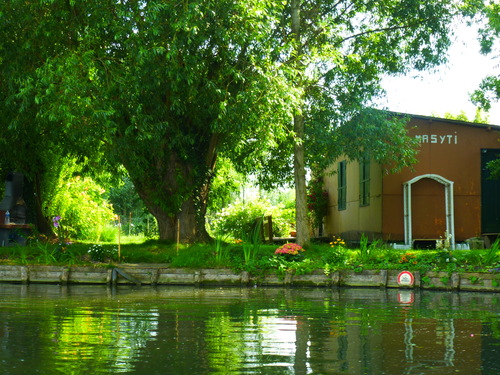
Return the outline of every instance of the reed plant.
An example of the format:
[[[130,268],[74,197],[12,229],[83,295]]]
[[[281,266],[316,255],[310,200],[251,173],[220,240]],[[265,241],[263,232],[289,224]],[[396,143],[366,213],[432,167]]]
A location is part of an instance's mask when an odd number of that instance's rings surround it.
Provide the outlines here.
[[[487,249],[481,258],[481,263],[484,265],[493,265],[499,262],[499,254],[498,254],[500,250],[500,239],[499,237],[492,245],[489,249]]]
[[[38,263],[50,265],[49,264],[57,263],[57,249],[53,244],[49,243],[38,242],[37,245],[38,254],[37,255],[36,260]]]
[[[247,265],[254,261],[257,253],[258,253],[262,244],[262,221],[257,221],[255,225],[249,233],[243,236],[242,249],[243,249],[244,261]]]
[[[229,257],[229,248],[226,243],[227,241],[228,235],[218,234],[215,239],[214,245],[215,247],[215,256],[216,262],[219,266],[220,265],[228,261]]]

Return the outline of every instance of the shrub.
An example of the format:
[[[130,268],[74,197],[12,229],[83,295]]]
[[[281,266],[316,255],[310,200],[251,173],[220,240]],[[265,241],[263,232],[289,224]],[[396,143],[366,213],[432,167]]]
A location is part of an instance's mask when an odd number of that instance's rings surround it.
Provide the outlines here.
[[[99,241],[105,228],[114,219],[114,214],[111,205],[103,198],[104,189],[90,178],[86,178],[79,176],[75,176],[59,182],[58,193],[53,197],[48,210],[48,215],[56,217],[60,217],[61,225],[63,225],[66,232],[71,238]]]
[[[104,247],[103,246],[98,244],[94,244],[88,249],[88,253],[90,257],[91,260],[97,262],[101,262],[115,260],[117,257],[118,253],[116,248],[112,248],[112,249]]]
[[[208,221],[208,228],[214,237],[222,235],[230,237],[234,239],[242,239],[252,233],[256,225],[256,221],[271,214],[273,223],[273,233],[277,236],[285,236],[290,232],[293,209],[286,209],[282,206],[273,206],[267,199],[256,199],[246,202],[238,201],[226,207],[222,211],[211,216]]]
[[[118,234],[118,228],[116,225],[108,224],[102,228],[101,236],[100,237],[100,241],[105,242],[117,242]]]
[[[276,249],[275,254],[292,255],[297,255],[300,253],[306,251],[300,245],[293,243],[288,243],[283,245]]]

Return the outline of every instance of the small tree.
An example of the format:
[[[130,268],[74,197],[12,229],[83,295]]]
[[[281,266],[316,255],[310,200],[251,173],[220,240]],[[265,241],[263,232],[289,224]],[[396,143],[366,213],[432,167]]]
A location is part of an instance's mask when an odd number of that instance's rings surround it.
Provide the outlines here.
[[[469,12],[478,16],[479,20],[484,26],[479,29],[480,50],[482,54],[486,55],[497,54],[494,58],[498,59],[498,52],[500,52],[498,42],[500,39],[500,4],[497,2],[470,1]],[[491,103],[500,99],[500,74],[485,77],[479,87],[471,96],[472,101],[479,106],[487,111],[491,108]]]
[[[52,189],[50,189],[51,194],[47,194],[44,203],[46,210],[46,215],[50,218],[59,217],[58,223],[63,227],[66,235],[74,239],[100,241],[104,229],[113,221],[114,213],[111,205],[105,198],[105,190],[91,178],[82,176],[77,166],[71,163],[67,163],[63,169],[57,180],[53,181]]]

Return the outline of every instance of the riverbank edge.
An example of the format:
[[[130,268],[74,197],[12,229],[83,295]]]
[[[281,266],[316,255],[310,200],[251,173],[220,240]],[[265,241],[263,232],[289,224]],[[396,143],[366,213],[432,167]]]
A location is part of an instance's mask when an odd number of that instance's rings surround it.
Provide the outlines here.
[[[226,269],[196,269],[170,268],[166,265],[156,264],[119,264],[114,266],[54,266],[32,265],[0,265],[0,283],[15,283],[88,284],[123,285],[129,284],[142,285],[182,285],[205,286],[269,286],[292,287],[367,287],[390,288],[412,288],[447,290],[500,292],[500,274],[494,273],[484,273],[442,272],[430,271],[426,272],[412,271],[414,279],[413,285],[409,286],[398,284],[398,277],[402,271],[398,270],[364,270],[360,271],[344,270],[338,270],[327,274],[322,270],[317,270],[307,274],[297,274],[287,273],[283,275],[269,274],[253,275],[245,271],[237,272]]]

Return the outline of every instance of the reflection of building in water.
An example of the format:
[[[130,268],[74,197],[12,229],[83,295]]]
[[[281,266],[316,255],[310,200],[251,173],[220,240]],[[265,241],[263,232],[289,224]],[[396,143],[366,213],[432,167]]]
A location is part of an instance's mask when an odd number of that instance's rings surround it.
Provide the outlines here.
[[[375,334],[376,328],[371,326],[368,320],[360,319],[360,311],[352,311],[347,313],[345,322],[338,321],[332,326],[328,337],[324,337],[321,343],[314,341],[320,337],[310,340],[315,344],[311,346],[311,356],[316,359],[314,361],[313,373],[324,374],[372,374],[374,375],[383,373],[383,360],[381,360],[384,356],[381,350],[381,346],[383,338],[382,334]]]
[[[483,324],[481,335],[482,350],[481,351],[482,366],[484,375],[489,374],[498,374],[500,367],[500,357],[499,353],[500,343],[500,321],[497,319],[493,319],[488,323]]]
[[[407,318],[404,323],[404,335],[405,357],[406,365],[404,371],[400,374],[420,374],[423,368],[440,368],[443,372],[448,368],[454,368],[449,371],[456,372],[455,363],[455,323],[454,319],[433,320],[423,320]],[[418,343],[421,339],[418,335],[421,330],[427,336],[423,339],[431,341],[422,343],[427,346],[427,350],[420,351],[426,347],[421,348]],[[472,361],[477,366],[477,360]],[[413,329],[415,324],[416,330]]]
[[[441,302],[434,303],[427,301],[421,310],[419,301],[410,306],[395,306],[401,310],[400,316],[395,319],[392,311],[384,316],[369,308],[351,308],[346,310],[343,316],[334,316],[327,327],[317,326],[325,321],[312,319],[298,320],[295,358],[312,359],[311,366],[302,366],[307,372],[298,371],[299,367],[295,366],[296,373],[367,375],[390,374],[406,375],[433,374],[443,375],[461,373],[469,375],[484,375],[497,374],[500,367],[500,358],[498,351],[499,338],[491,338],[494,330],[500,335],[500,323],[496,322],[490,324],[464,315],[464,319],[450,317],[447,308],[457,308],[465,306],[466,302],[444,308]],[[451,297],[451,306],[455,297],[458,302],[459,296]],[[440,312],[435,314],[433,308]]]

